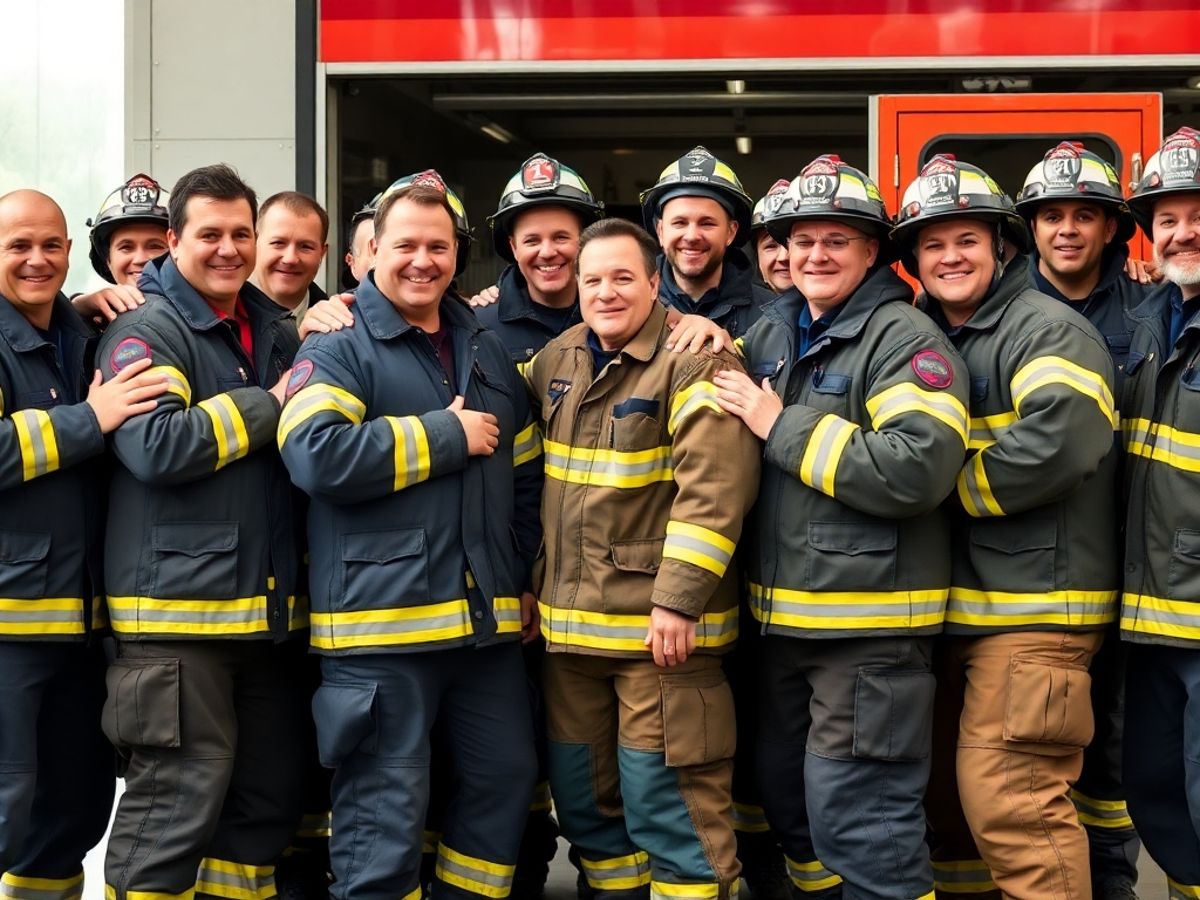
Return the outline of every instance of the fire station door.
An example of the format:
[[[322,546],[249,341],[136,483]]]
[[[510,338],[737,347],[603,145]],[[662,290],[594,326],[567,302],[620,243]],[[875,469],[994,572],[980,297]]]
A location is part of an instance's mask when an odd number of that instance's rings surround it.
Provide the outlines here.
[[[890,211],[898,211],[903,190],[932,156],[945,151],[986,170],[1014,200],[1029,171],[1060,140],[1076,140],[1114,165],[1127,195],[1131,182],[1140,176],[1143,163],[1161,144],[1162,98],[1158,93],[1089,94],[999,94],[889,95],[872,96],[870,106],[871,175],[875,177]],[[1139,234],[1130,242],[1133,256],[1148,259],[1151,247]]]

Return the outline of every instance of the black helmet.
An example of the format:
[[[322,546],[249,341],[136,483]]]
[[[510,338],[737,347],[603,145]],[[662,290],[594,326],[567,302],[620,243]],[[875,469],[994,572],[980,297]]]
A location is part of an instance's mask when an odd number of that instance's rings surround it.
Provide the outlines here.
[[[380,191],[367,203],[360,209],[351,215],[350,222],[350,229],[352,233],[354,229],[361,221],[368,219],[372,219],[384,193]]]
[[[1117,174],[1111,165],[1096,154],[1085,149],[1081,142],[1063,141],[1046,153],[1043,160],[1031,169],[1016,199],[1015,208],[1031,227],[1038,207],[1049,199],[1069,199],[1098,204],[1111,210],[1118,219],[1115,242],[1125,243],[1132,237],[1136,229],[1134,220],[1124,199]]]
[[[149,224],[161,226],[165,231],[168,227],[168,212],[169,192],[161,187],[157,181],[145,174],[137,174],[107,196],[95,218],[86,220],[86,225],[91,228],[89,257],[95,272],[110,283],[115,282],[107,261],[112,234],[118,227],[131,224]]]
[[[901,260],[909,273],[916,277],[918,272],[912,249],[919,231],[930,222],[958,218],[970,218],[995,223],[1001,237],[1007,238],[1022,252],[1028,252],[1033,243],[1026,223],[1016,211],[1012,201],[986,172],[976,166],[958,161],[952,154],[938,154],[926,163],[920,174],[907,188],[891,236],[901,251]]]
[[[765,227],[765,216],[768,205],[774,210],[781,201],[781,195],[786,192],[790,184],[789,180],[781,178],[776,181],[768,190],[764,196],[757,201],[752,210],[751,223],[751,231],[756,233]]]
[[[1200,132],[1185,125],[1166,139],[1161,147],[1148,161],[1140,181],[1134,188],[1128,200],[1130,211],[1147,237],[1152,239],[1152,222],[1155,202],[1161,197],[1174,194],[1200,192]]]
[[[414,184],[431,187],[445,194],[453,213],[453,221],[458,243],[455,275],[461,274],[468,264],[470,247],[473,237],[464,206],[460,198],[447,184],[436,170],[429,169],[399,178],[377,196],[369,207],[372,217],[382,200],[394,192]],[[366,213],[367,207],[359,213]]]
[[[772,197],[773,202],[765,217],[766,228],[780,243],[787,242],[793,222],[808,220],[825,220],[842,221],[878,238],[880,245],[877,262],[891,263],[897,256],[888,235],[891,221],[877,186],[864,172],[841,161],[837,155],[827,154],[818,157],[807,165],[798,176],[791,181],[781,198]]]
[[[583,178],[573,169],[542,153],[537,153],[524,162],[519,171],[512,176],[504,187],[496,212],[487,220],[492,232],[495,251],[508,262],[515,262],[509,242],[512,221],[520,211],[540,205],[564,206],[579,214],[585,225],[603,216],[603,203],[596,200]]]
[[[716,158],[704,147],[699,145],[662,171],[655,185],[640,195],[645,226],[653,235],[662,206],[667,200],[682,196],[710,196],[728,208],[739,227],[733,243],[740,245],[750,238],[753,202],[744,189],[739,179],[730,167]]]

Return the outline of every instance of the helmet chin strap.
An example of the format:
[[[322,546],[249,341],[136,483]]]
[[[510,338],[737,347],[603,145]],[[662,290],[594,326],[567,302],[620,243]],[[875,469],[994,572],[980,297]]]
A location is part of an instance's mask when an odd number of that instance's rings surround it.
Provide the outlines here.
[[[994,289],[998,284],[1004,274],[1005,266],[1005,262],[1004,258],[1006,249],[1001,221],[997,221],[994,226],[995,230],[993,245],[995,250],[996,264],[991,281],[991,288]]]

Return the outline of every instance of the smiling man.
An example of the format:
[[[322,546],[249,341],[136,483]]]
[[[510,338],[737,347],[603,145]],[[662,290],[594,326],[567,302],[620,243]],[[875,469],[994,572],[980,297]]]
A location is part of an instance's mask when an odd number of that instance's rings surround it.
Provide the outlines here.
[[[323,207],[307,195],[290,190],[273,195],[263,202],[258,218],[255,270],[250,280],[278,305],[288,311],[295,320],[300,321],[311,303],[327,299],[325,294],[314,282],[326,255],[329,218]]]
[[[783,293],[792,287],[787,241],[779,241],[765,226],[765,219],[768,209],[774,212],[791,183],[786,179],[779,179],[754,206],[751,222],[751,231],[760,275],[765,284],[776,294]]]

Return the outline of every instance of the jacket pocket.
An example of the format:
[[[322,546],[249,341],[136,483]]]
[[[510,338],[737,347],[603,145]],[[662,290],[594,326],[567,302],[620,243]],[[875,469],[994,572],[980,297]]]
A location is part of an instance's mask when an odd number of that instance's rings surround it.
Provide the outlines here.
[[[1091,678],[1085,666],[1061,660],[1015,656],[1010,659],[1003,736],[1006,741],[1033,745],[1025,748],[1030,752],[1048,756],[1065,756],[1071,754],[1090,744],[1094,733],[1094,722],[1090,698]]]
[[[663,444],[662,427],[658,419],[641,411],[629,411],[619,416],[615,412],[609,423],[609,445],[612,449],[620,451],[633,451],[655,449]]]
[[[423,527],[375,532],[352,533],[342,536],[342,588],[338,593],[342,609],[369,609],[421,603],[430,599],[426,535]]]
[[[1180,528],[1176,530],[1168,573],[1168,594],[1170,598],[1194,598],[1200,595],[1200,531]]]
[[[808,527],[808,571],[806,583],[809,590],[855,590],[886,591],[894,589],[897,548],[897,529],[894,524],[881,522],[828,522],[812,521]]]
[[[37,599],[45,596],[48,573],[48,560],[51,543],[50,533],[7,531],[0,531],[0,597],[15,599]]]
[[[318,753],[321,765],[327,768],[335,768],[357,749],[372,755],[376,752],[378,740],[375,713],[376,684],[325,682],[317,689],[311,702],[317,735]]]
[[[102,730],[113,745],[120,749],[135,748],[178,748],[180,744],[180,685],[179,680],[180,660],[173,658],[118,658],[108,668],[105,676],[107,695],[102,712]]]
[[[238,522],[183,522],[152,526],[151,547],[154,556],[151,595],[157,598],[172,599],[225,599],[237,596],[238,553],[239,535]]]
[[[665,762],[668,767],[680,767],[706,764],[732,758],[736,749],[736,727],[732,692],[721,670],[713,670],[675,675],[660,675],[661,706],[664,732]]]
[[[1047,592],[1054,590],[1057,540],[1057,523],[1052,519],[1031,520],[1024,518],[1005,519],[997,518],[971,524],[968,554],[973,567],[990,589],[1002,591]]]
[[[621,571],[655,575],[661,563],[664,544],[664,539],[648,539],[613,542],[610,546],[614,567]]]
[[[855,691],[852,753],[855,758],[888,761],[912,761],[925,759],[930,755],[934,695],[936,683],[934,675],[927,671],[859,671]]]

